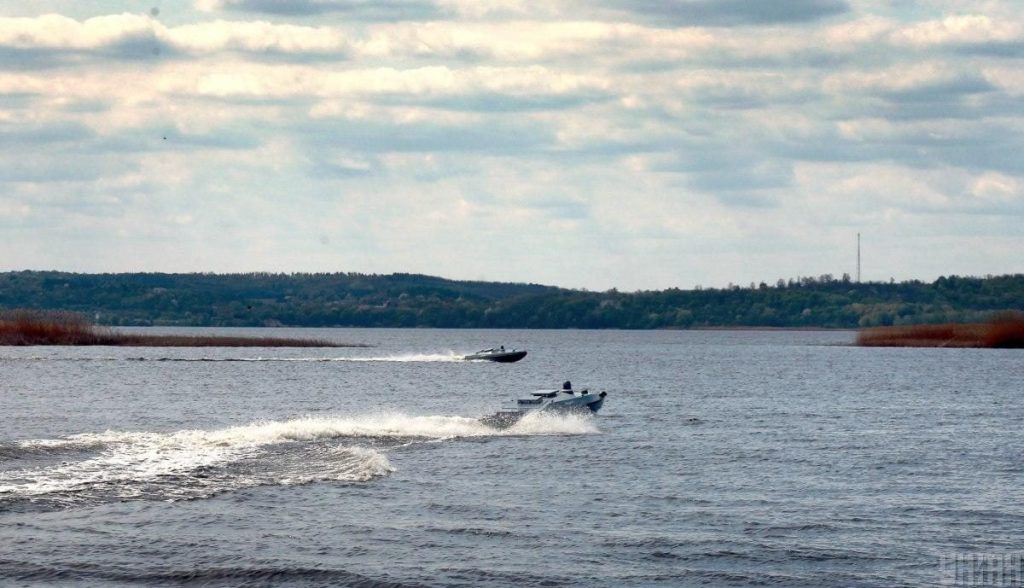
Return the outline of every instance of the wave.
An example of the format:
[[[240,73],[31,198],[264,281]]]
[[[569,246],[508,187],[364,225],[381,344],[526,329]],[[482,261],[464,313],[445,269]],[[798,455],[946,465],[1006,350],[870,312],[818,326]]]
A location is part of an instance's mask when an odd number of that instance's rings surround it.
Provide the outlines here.
[[[100,566],[85,564],[69,564],[61,562],[33,563],[0,558],[0,579],[12,578],[25,585],[43,584],[48,585],[78,585],[85,581],[90,584],[169,585],[256,585],[264,586],[289,585],[357,586],[361,588],[401,588],[418,585],[373,578],[344,570],[318,567],[258,565],[248,566],[241,562],[233,566],[213,567],[192,567],[176,570],[137,570],[125,569],[115,566]]]
[[[47,466],[0,470],[0,511],[7,504],[26,502],[60,507],[76,504],[128,500],[175,500],[201,498],[228,491],[257,486],[303,484],[320,481],[365,482],[395,471],[387,456],[388,449],[463,437],[586,434],[598,431],[590,419],[571,415],[530,415],[508,429],[499,431],[484,425],[474,418],[453,416],[410,416],[402,414],[378,414],[347,417],[308,417],[279,421],[266,421],[215,430],[187,430],[169,433],[116,431],[79,434],[60,439],[42,439],[0,443],[3,465],[11,465],[11,461],[61,453],[61,462]]]

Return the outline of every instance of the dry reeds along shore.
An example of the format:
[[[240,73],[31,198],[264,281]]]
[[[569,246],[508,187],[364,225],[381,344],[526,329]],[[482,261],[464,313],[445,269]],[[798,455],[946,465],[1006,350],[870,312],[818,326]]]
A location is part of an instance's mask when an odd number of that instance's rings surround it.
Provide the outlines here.
[[[872,328],[861,331],[857,338],[857,344],[863,346],[914,347],[999,348],[1024,348],[1024,313],[999,316],[988,323],[921,325]]]
[[[109,328],[95,326],[78,313],[58,311],[13,310],[0,312],[0,345],[15,346],[44,345],[59,345],[80,346],[84,345],[170,347],[361,347],[362,345],[330,342],[322,340],[266,337],[223,336],[153,335],[119,332]]]

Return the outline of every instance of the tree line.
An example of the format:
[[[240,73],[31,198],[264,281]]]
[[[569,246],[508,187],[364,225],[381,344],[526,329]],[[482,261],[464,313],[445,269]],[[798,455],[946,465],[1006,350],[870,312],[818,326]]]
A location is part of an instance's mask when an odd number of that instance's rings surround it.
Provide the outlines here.
[[[0,272],[0,309],[68,310],[81,313],[101,324],[119,326],[242,326],[512,328],[650,329],[667,328],[763,327],[842,328],[983,321],[999,312],[1024,310],[1024,274],[978,277],[944,276],[934,281],[854,282],[847,275],[806,277],[742,286],[630,292],[576,290],[533,284],[451,280],[418,274],[299,273],[181,274],[147,273],[86,274],[48,271]]]

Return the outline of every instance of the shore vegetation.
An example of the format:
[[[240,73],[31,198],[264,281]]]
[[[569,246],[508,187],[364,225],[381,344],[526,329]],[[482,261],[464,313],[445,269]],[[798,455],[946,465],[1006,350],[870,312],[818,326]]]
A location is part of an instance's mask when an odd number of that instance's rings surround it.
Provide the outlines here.
[[[360,346],[313,339],[263,337],[126,333],[112,328],[96,326],[79,313],[64,311],[45,311],[18,309],[0,313],[0,345],[11,346],[54,345],[79,346],[87,345],[104,346],[187,347],[347,347]]]
[[[412,274],[371,275],[354,273],[161,274],[157,273],[87,274],[45,271],[0,272],[0,309],[25,308],[79,312],[104,326],[311,327],[555,329],[861,328],[931,324],[984,323],[999,312],[1024,310],[1024,274],[978,277],[943,276],[930,283],[915,281],[858,282],[848,275],[803,277],[767,283],[628,292],[575,290],[535,284],[462,281]]]
[[[916,325],[906,326],[880,327],[865,329],[858,334],[857,343],[862,346],[907,347],[1005,348],[1024,348],[1024,314],[1001,314],[984,323]]]

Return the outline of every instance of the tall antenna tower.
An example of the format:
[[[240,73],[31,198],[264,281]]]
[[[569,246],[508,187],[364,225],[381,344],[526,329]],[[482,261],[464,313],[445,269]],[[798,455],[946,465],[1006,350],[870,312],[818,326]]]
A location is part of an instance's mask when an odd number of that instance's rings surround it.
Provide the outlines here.
[[[861,282],[861,237],[859,231],[857,234],[857,271],[856,275],[858,284]]]

